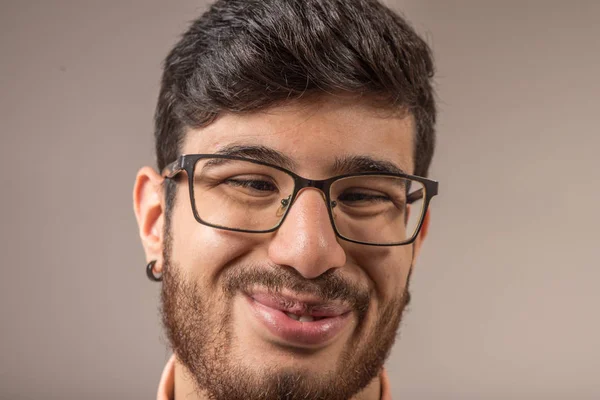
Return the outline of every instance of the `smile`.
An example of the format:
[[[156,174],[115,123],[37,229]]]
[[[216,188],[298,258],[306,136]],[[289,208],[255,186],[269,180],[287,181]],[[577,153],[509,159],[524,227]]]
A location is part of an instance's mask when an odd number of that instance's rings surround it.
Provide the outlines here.
[[[314,348],[326,346],[338,337],[351,320],[352,310],[347,306],[341,303],[325,302],[319,299],[287,295],[267,293],[254,293],[245,295],[252,317],[258,321],[260,326],[266,330],[279,341],[288,346],[294,346]]]

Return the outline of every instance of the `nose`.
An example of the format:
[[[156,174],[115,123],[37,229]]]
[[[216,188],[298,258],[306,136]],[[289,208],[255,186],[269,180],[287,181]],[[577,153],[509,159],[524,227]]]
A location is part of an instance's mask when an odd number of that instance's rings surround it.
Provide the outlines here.
[[[339,243],[330,221],[328,212],[322,192],[313,188],[305,188],[299,192],[286,217],[282,224],[276,232],[269,245],[268,253],[271,261],[277,264],[292,267],[307,279],[314,279],[329,270],[342,267],[346,262],[345,252]]]

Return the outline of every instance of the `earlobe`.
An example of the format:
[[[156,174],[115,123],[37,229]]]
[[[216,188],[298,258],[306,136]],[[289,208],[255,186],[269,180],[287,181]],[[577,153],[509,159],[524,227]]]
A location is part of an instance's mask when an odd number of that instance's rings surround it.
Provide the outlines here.
[[[137,173],[133,194],[133,202],[134,210],[138,224],[140,236],[145,252],[147,261],[156,260],[160,260],[162,256],[163,238],[164,205],[163,192],[163,179],[155,170],[150,167],[144,167]]]
[[[430,216],[431,212],[429,208],[424,217],[422,225],[418,235],[414,243],[413,248],[413,264],[417,258],[419,254],[424,241],[428,234],[429,227],[430,223]]]

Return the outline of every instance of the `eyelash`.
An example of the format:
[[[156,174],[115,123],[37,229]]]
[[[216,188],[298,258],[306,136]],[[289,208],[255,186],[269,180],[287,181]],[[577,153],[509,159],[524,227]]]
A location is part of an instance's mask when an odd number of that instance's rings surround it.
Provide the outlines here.
[[[234,186],[261,191],[265,191],[264,187],[268,185],[272,188],[273,192],[276,188],[276,186],[270,182],[266,180],[248,179],[236,179],[230,178],[224,182]],[[260,188],[253,186],[258,183],[262,187]]]
[[[339,196],[338,197],[338,201],[350,201],[348,202],[357,201],[365,201],[386,202],[391,201],[391,200],[388,196],[382,195],[371,195],[363,193],[351,193],[347,194],[343,193]],[[360,197],[360,199],[348,199],[344,200],[345,195],[346,196],[351,197]]]

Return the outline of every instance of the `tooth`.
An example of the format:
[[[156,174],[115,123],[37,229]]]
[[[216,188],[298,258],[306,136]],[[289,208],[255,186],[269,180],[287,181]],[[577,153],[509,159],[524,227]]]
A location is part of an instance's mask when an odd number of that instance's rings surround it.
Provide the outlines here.
[[[286,315],[291,318],[298,321],[300,318],[299,316],[295,314],[289,313],[286,312]]]
[[[309,315],[301,315],[299,319],[300,322],[313,322],[315,318]]]

